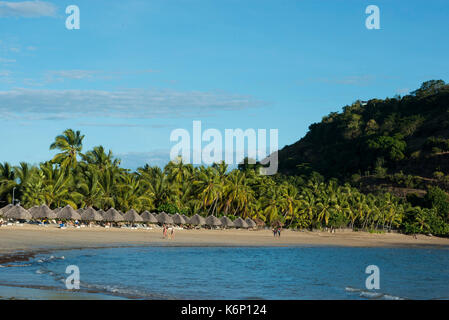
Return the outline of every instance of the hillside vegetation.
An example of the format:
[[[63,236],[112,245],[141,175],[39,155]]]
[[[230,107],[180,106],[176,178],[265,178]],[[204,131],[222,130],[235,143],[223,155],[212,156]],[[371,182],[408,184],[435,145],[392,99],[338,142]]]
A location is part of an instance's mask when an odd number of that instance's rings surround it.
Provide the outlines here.
[[[307,175],[314,171],[319,173],[326,178],[337,178],[343,182],[349,182],[365,191],[386,190],[393,192],[400,197],[412,193],[423,195],[429,186],[436,186],[449,191],[449,86],[441,80],[431,80],[422,84],[420,88],[405,96],[383,99],[372,99],[366,102],[358,101],[343,108],[342,112],[333,112],[323,118],[321,122],[310,125],[308,133],[297,142],[279,151],[279,169],[281,173],[292,175]]]

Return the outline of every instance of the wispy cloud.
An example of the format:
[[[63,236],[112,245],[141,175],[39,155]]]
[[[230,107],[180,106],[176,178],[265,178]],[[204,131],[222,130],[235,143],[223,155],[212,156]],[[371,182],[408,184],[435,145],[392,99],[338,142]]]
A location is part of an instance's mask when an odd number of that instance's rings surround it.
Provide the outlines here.
[[[102,80],[113,79],[121,78],[122,76],[143,74],[159,72],[157,70],[147,69],[138,70],[118,71],[87,70],[75,70],[59,70],[47,71],[44,76],[44,81],[48,83],[53,82],[61,82],[67,80],[91,80],[98,79]]]
[[[3,58],[0,57],[0,63],[7,64],[11,63],[15,63],[16,61],[15,59],[11,59]]]
[[[63,90],[29,89],[20,88],[6,91],[0,91],[0,116],[6,118],[39,119],[64,119],[94,117],[127,118],[175,118],[189,116],[209,116],[221,111],[241,110],[265,105],[265,102],[256,100],[253,96],[214,92],[161,90],[139,89],[130,89],[115,91],[85,90]]]
[[[24,1],[16,2],[4,1],[0,1],[0,17],[23,17],[27,18],[38,17],[55,17],[57,10],[56,6],[49,2],[41,1]]]

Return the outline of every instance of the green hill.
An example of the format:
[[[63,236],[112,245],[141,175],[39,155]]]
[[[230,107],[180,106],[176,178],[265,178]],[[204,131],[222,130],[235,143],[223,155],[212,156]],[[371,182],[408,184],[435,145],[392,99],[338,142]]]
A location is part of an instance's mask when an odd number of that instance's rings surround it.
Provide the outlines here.
[[[417,90],[406,96],[357,102],[343,107],[342,113],[333,112],[323,118],[321,122],[310,125],[308,133],[301,139],[279,151],[279,172],[290,175],[305,175],[315,171],[327,178],[336,178],[370,191],[377,188],[389,189],[397,193],[411,193],[419,193],[430,185],[437,185],[446,190],[449,189],[449,110],[449,86],[443,80],[432,80],[426,82]]]

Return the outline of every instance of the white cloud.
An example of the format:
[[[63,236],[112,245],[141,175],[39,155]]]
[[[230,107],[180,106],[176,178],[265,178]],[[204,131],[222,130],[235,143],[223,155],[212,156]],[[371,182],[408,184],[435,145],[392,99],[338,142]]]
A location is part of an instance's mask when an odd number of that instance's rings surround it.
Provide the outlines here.
[[[0,1],[0,17],[24,17],[28,18],[33,17],[51,17],[55,16],[57,11],[56,6],[49,2],[41,1],[24,1],[16,2],[4,1]]]
[[[117,71],[86,70],[75,70],[59,70],[49,71],[45,73],[45,77],[44,81],[47,83],[56,82],[60,82],[66,80],[90,80],[97,79],[104,80],[121,78],[123,76],[144,74],[158,72],[157,70],[145,69],[139,70]]]
[[[36,119],[66,119],[86,117],[135,118],[170,118],[190,116],[208,116],[220,111],[239,110],[261,106],[264,102],[255,100],[252,96],[232,94],[220,92],[210,92],[190,91],[186,92],[170,90],[130,89],[115,91],[87,90],[63,90],[29,89],[20,88],[6,91],[0,91],[0,117],[9,118]]]

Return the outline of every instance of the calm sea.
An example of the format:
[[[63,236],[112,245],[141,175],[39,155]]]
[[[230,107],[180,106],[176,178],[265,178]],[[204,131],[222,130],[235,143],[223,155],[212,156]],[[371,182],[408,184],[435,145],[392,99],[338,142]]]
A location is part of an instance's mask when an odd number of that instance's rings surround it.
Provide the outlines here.
[[[357,248],[325,247],[290,247],[286,248],[248,247],[231,248],[225,247],[133,247],[126,248],[91,249],[60,251],[36,256],[31,261],[15,263],[15,267],[0,268],[0,296],[2,296],[2,286],[18,286],[59,290],[65,290],[66,267],[75,264],[80,269],[81,292],[95,292],[116,297],[140,299],[449,299],[449,249]],[[367,275],[364,270],[369,264],[378,266],[380,273],[380,290],[367,290],[365,286]]]

